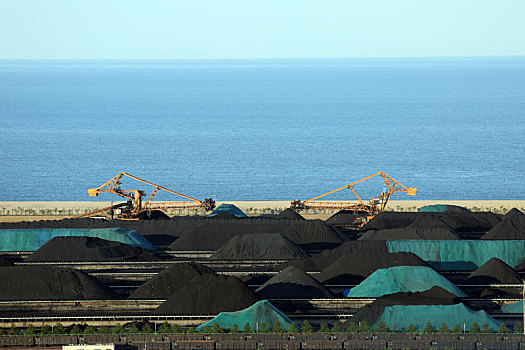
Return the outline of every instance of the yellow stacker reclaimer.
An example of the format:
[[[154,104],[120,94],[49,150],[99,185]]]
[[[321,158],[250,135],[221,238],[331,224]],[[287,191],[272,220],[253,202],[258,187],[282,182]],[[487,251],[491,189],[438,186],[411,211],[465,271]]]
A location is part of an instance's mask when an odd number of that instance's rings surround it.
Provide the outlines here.
[[[203,209],[209,211],[215,209],[215,200],[208,198],[202,201],[134,176],[125,172],[121,172],[97,188],[88,189],[88,193],[90,197],[95,197],[102,193],[114,193],[128,200],[127,202],[118,204],[73,217],[76,218],[88,217],[105,213],[108,217],[128,220],[138,220],[141,215],[150,213],[154,211],[173,209]],[[145,201],[145,191],[137,189],[121,189],[122,177],[128,177],[153,187],[154,189]],[[151,202],[155,194],[161,190],[185,198],[187,201]]]
[[[305,201],[295,200],[291,201],[291,208],[297,211],[310,209],[325,210],[344,210],[353,211],[357,217],[356,226],[362,227],[379,213],[385,210],[391,196],[396,192],[402,192],[410,196],[416,196],[417,189],[407,187],[382,171],[376,173],[349,184],[310,199]],[[382,177],[384,184],[384,191],[378,196],[370,199],[365,202],[357,193],[353,186],[377,176]],[[339,201],[316,201],[319,199],[344,189],[348,189],[357,197],[357,202]]]

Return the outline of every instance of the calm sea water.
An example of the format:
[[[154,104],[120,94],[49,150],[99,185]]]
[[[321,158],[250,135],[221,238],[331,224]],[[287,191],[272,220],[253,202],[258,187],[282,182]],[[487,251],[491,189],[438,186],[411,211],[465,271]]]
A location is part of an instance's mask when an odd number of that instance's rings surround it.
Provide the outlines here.
[[[397,59],[204,61],[0,61],[0,200],[89,200],[86,189],[98,186],[119,172],[124,171],[200,199],[216,195],[218,200],[272,200],[307,199],[381,170],[409,186],[418,188],[417,199],[524,199],[525,149],[525,58],[462,58],[458,59]],[[383,188],[375,181],[357,188],[363,196],[379,193]],[[328,199],[353,198],[349,192],[342,192]],[[117,200],[112,194],[97,198],[101,200]],[[156,199],[176,199],[166,194]],[[394,199],[409,199],[399,193]]]

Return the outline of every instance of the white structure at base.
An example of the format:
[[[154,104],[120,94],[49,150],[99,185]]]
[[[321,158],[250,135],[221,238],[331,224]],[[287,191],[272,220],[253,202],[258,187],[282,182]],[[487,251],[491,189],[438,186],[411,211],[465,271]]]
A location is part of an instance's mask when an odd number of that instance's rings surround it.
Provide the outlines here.
[[[78,345],[65,345],[61,348],[64,350],[114,350],[116,345],[112,344],[80,344]]]

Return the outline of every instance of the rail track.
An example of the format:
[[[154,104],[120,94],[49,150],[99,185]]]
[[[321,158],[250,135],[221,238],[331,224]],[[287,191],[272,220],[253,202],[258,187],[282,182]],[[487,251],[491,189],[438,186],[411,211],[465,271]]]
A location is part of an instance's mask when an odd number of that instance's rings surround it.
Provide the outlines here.
[[[0,327],[4,328],[17,327],[26,327],[30,324],[36,327],[41,327],[45,325],[54,325],[59,323],[65,326],[76,324],[84,324],[88,323],[94,326],[114,326],[117,324],[123,324],[131,322],[142,322],[146,320],[153,323],[176,323],[182,326],[197,326],[212,319],[215,315],[163,315],[141,314],[101,314],[99,315],[56,315],[34,316],[18,316],[10,317],[0,316]],[[314,319],[318,322],[328,322],[332,323],[338,320],[345,320],[349,319],[354,315],[350,313],[316,314],[300,314],[295,313],[287,315],[291,320],[299,323],[306,319],[310,320]]]
[[[288,262],[295,261],[292,259],[210,259],[207,257],[187,257],[193,255],[198,255],[198,251],[183,252],[189,256],[179,256],[174,259],[162,260],[132,261],[110,261],[106,260],[98,261],[85,261],[81,260],[75,261],[32,261],[16,260],[12,262],[16,265],[52,265],[57,266],[72,267],[80,269],[105,269],[115,267],[122,269],[149,269],[147,268],[163,269],[173,264],[193,262],[206,265],[210,267],[217,267],[230,266],[244,268],[253,267],[276,266]],[[446,276],[466,276],[473,272],[473,270],[441,270],[439,273]],[[517,271],[518,274],[525,279],[525,271]],[[321,271],[312,271],[311,273],[318,273]],[[0,253],[5,255],[5,251]]]
[[[152,275],[174,264],[194,262],[205,265],[223,274],[250,275],[262,274],[273,275],[278,273],[281,264],[293,261],[284,259],[234,259],[224,260],[202,259],[178,259],[176,260],[130,261],[40,261],[36,262],[26,261],[15,261],[14,264],[21,266],[43,266],[48,265],[75,268],[89,273],[104,272],[108,276],[111,274],[117,275],[126,271],[136,272],[143,271],[149,271]],[[469,275],[474,270],[443,270],[437,272],[450,279],[460,279]],[[518,274],[525,280],[525,271],[518,271]],[[308,274],[317,274],[322,271],[308,271]]]
[[[254,259],[250,260],[246,259],[226,260],[198,259],[179,259],[175,260],[131,261],[75,261],[71,262],[55,261],[41,261],[37,262],[19,261],[13,263],[18,266],[56,266],[73,268],[88,272],[92,272],[104,270],[118,271],[135,270],[135,271],[142,270],[160,271],[174,264],[192,262],[202,264],[218,271],[226,269],[234,271],[241,271],[245,270],[256,271],[267,271],[277,273],[277,266],[291,260],[282,260]]]
[[[135,312],[139,310],[143,312],[150,312],[154,310],[163,303],[166,299],[122,299],[112,300],[50,300],[0,301],[0,315],[10,314],[16,317],[15,313],[22,314],[43,312],[52,313],[81,313],[85,312],[104,313]],[[337,310],[356,311],[365,305],[370,304],[378,298],[372,297],[367,298],[334,298],[302,299],[298,298],[290,299],[269,299],[270,302],[278,307],[285,309],[295,308],[299,307],[303,310]],[[459,301],[471,306],[482,307],[487,304],[491,304],[504,305],[516,302],[521,300],[521,298],[458,298]]]
[[[216,252],[213,250],[180,251],[172,250],[166,250],[158,246],[159,250],[155,252],[161,257],[169,259],[208,259]],[[6,251],[2,252],[0,250],[0,254],[6,255],[16,259],[24,259],[31,255],[34,251],[30,251],[10,252]],[[311,256],[314,256],[324,251],[322,250],[317,250],[308,249],[304,250]]]
[[[84,324],[88,323],[94,326],[114,326],[117,324],[123,324],[131,322],[139,322],[148,321],[156,324],[165,322],[172,323],[176,323],[182,326],[196,326],[208,321],[217,315],[159,315],[140,313],[123,313],[119,314],[91,314],[77,315],[73,314],[59,315],[36,315],[0,316],[0,327],[4,328],[17,327],[26,327],[30,324],[36,327],[41,327],[45,325],[54,325],[58,323],[67,326],[74,324]],[[291,313],[287,315],[290,319],[299,324],[304,320],[313,320],[318,323],[326,322],[331,323],[338,321],[343,321],[351,319],[355,313],[349,312],[335,312],[333,313]],[[492,317],[503,322],[510,324],[523,319],[523,314],[493,314]]]

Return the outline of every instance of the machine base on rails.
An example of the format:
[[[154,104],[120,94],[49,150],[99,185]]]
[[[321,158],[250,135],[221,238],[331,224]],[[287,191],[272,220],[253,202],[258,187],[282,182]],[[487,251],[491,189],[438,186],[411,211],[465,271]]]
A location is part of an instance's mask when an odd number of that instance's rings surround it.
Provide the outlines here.
[[[416,195],[417,189],[408,187],[381,171],[374,174],[331,191],[305,201],[301,201],[296,199],[291,202],[291,208],[297,211],[306,210],[346,210],[352,212],[356,216],[356,220],[351,226],[362,227],[378,214],[385,210],[391,196],[396,192],[403,192],[407,195],[412,196]],[[355,185],[378,176],[383,178],[384,189],[379,196],[363,201],[354,188]],[[318,201],[316,200],[344,189],[349,189],[355,196],[357,200],[353,202],[341,201]]]
[[[153,219],[158,218],[158,215],[165,216],[161,213],[171,209],[203,209],[207,211],[212,211],[215,207],[215,200],[208,198],[202,201],[169,189],[142,179],[124,172],[123,171],[97,188],[88,189],[88,193],[91,198],[97,196],[101,193],[114,193],[128,200],[127,202],[121,203],[73,217],[73,218],[92,217],[104,217],[108,219],[136,220],[145,219]],[[126,190],[120,188],[123,177],[128,177],[135,180],[153,187],[153,190],[146,200],[143,199],[146,196],[145,191],[137,189]],[[151,202],[151,200],[154,196],[160,190],[185,198],[185,201]]]

